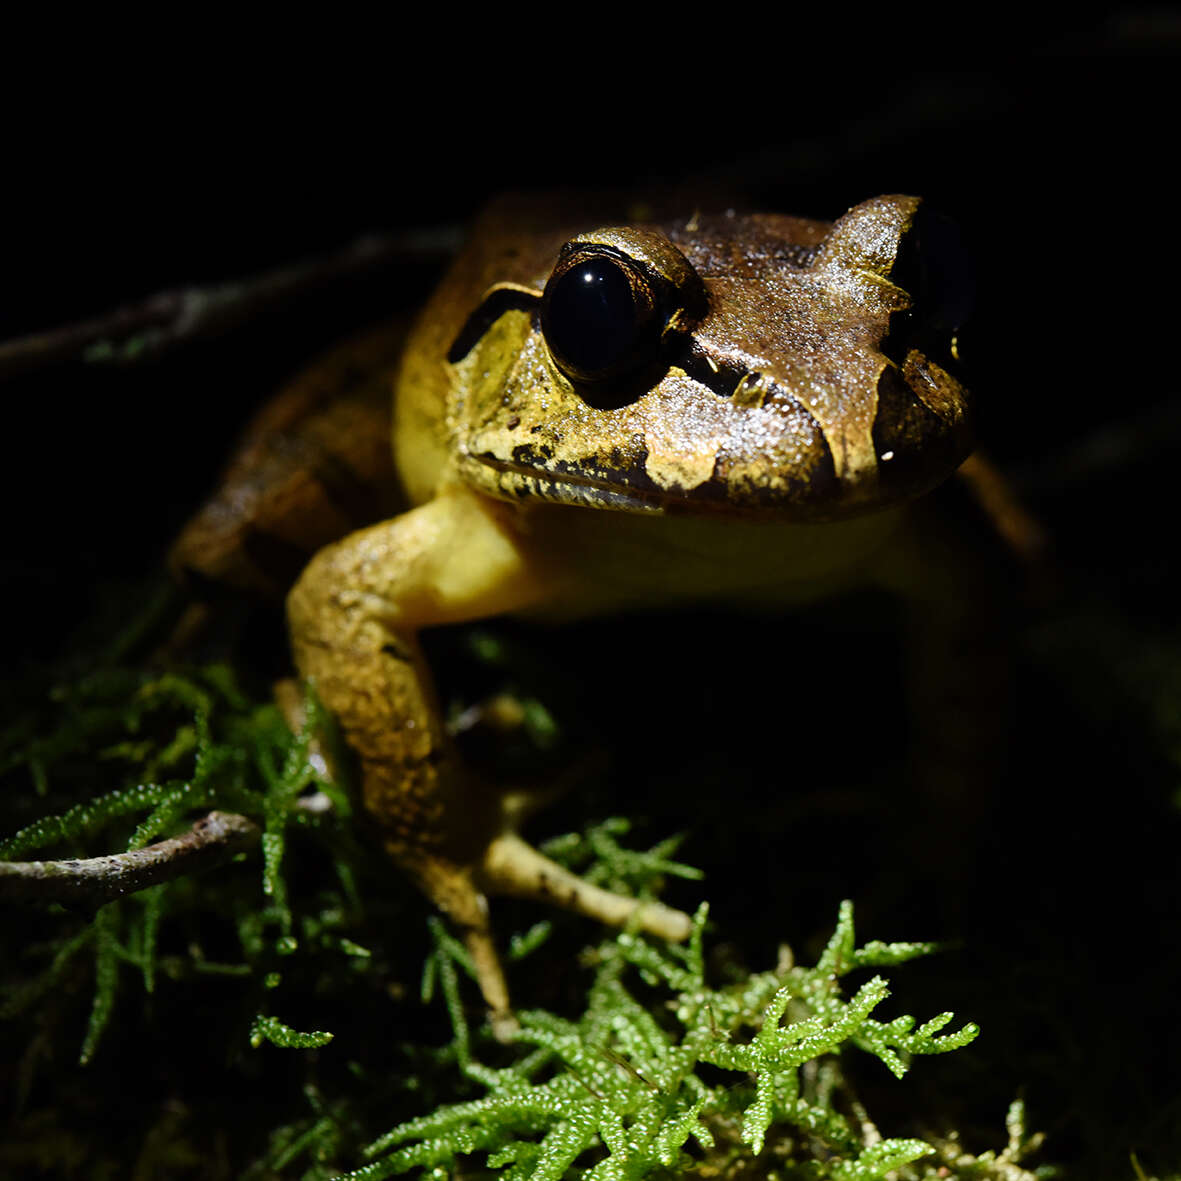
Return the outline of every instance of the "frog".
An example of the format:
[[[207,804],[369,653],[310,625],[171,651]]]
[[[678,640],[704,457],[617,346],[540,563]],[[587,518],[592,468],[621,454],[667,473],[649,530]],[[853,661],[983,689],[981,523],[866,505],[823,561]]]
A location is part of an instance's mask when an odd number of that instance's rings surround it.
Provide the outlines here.
[[[463,761],[448,731],[420,636],[429,629],[509,614],[554,624],[611,613],[704,604],[777,612],[862,584],[884,585],[936,616],[958,619],[974,565],[914,508],[969,460],[973,447],[973,398],[955,373],[962,307],[945,259],[924,253],[941,235],[921,198],[889,194],[859,202],[834,221],[726,208],[600,220],[567,217],[560,203],[493,204],[399,346],[391,392],[375,378],[327,432],[346,459],[331,466],[381,468],[387,408],[398,509],[382,516],[375,506],[396,500],[389,487],[368,509],[374,519],[353,530],[297,497],[315,550],[285,596],[294,665],[337,724],[357,763],[364,807],[392,861],[462,933],[494,1031],[512,1029],[512,1004],[494,938],[488,897],[508,894],[570,909],[603,922],[679,941],[692,929],[688,915],[662,903],[625,898],[582,880],[543,855],[519,834],[536,794],[488,781]],[[201,568],[202,527],[192,527],[173,553],[178,565]]]

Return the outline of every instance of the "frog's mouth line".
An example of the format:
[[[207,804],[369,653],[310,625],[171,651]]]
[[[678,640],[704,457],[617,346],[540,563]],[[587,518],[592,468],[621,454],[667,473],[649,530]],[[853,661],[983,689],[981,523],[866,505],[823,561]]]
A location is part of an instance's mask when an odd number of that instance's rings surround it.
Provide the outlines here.
[[[620,490],[619,486],[575,472],[565,472],[557,475],[522,464],[509,462],[487,453],[475,454],[468,452],[468,459],[483,467],[505,475],[518,477],[521,482],[512,485],[498,484],[505,495],[511,500],[526,500],[533,497],[550,502],[649,514],[661,513],[680,501],[677,497],[639,489]]]
[[[823,517],[825,513],[809,513],[805,507],[781,501],[737,504],[728,497],[725,487],[711,480],[690,490],[666,490],[613,484],[577,471],[543,471],[524,463],[508,461],[488,453],[479,454],[468,452],[465,457],[473,464],[511,478],[497,483],[495,491],[505,499],[521,503],[535,498],[546,502],[652,515],[687,514],[749,520],[782,520],[789,517],[808,519]]]

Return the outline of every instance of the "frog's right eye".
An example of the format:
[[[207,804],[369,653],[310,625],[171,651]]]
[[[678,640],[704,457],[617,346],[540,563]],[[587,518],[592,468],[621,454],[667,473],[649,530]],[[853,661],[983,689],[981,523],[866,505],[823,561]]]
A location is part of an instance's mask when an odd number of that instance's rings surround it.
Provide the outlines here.
[[[555,363],[573,382],[595,384],[615,378],[655,361],[668,317],[661,291],[638,264],[611,246],[577,243],[567,247],[546,284],[540,311],[542,332]]]
[[[902,239],[890,275],[891,280],[912,295],[913,305],[907,313],[894,317],[886,352],[902,366],[909,348],[916,347],[929,356],[948,360],[951,343],[960,329],[970,317],[974,300],[974,264],[955,222],[924,204],[920,206],[908,231]]]

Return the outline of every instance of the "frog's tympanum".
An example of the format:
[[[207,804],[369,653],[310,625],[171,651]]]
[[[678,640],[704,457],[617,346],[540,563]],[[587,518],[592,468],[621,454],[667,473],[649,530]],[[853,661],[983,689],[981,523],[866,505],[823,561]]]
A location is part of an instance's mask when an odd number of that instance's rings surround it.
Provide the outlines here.
[[[909,504],[949,476],[970,451],[967,393],[949,371],[958,309],[946,262],[924,254],[931,233],[916,197],[888,196],[865,201],[833,223],[777,215],[701,214],[665,223],[546,227],[493,210],[427,306],[403,351],[393,399],[393,455],[408,509],[319,549],[286,599],[298,672],[311,681],[359,760],[365,805],[393,858],[462,930],[493,1018],[508,1021],[509,999],[491,937],[486,894],[507,893],[556,903],[618,925],[630,921],[672,940],[688,933],[687,916],[662,905],[636,903],[584,883],[546,859],[515,833],[520,797],[479,780],[456,756],[443,726],[419,643],[420,630],[505,612],[560,618],[673,603],[722,602],[775,608],[870,580],[937,603],[953,598],[942,544],[911,526]],[[364,414],[318,412],[319,449],[336,454],[315,476],[330,490],[318,509],[297,479],[279,499],[292,505],[283,546],[333,539],[333,515],[322,507],[355,482],[350,456],[375,444]],[[179,546],[180,563],[200,568],[193,534]]]

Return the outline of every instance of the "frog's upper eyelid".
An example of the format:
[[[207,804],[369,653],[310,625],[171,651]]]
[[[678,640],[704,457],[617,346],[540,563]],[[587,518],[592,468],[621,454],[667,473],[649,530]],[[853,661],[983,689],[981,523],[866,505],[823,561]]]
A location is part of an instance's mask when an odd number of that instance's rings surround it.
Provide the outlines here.
[[[554,274],[586,258],[607,257],[636,273],[648,284],[667,326],[677,319],[696,321],[704,315],[708,301],[701,279],[689,262],[672,243],[665,243],[682,265],[671,269],[662,267],[641,252],[627,249],[608,234],[608,240],[600,241],[591,236],[572,239],[563,246]]]
[[[689,259],[663,231],[645,226],[617,226],[598,229],[570,239],[562,248],[561,259],[577,255],[585,251],[610,254],[623,264],[642,273],[655,288],[663,291],[670,309],[674,306],[681,306],[690,314],[696,316],[704,312],[706,296],[701,277]]]
[[[497,319],[509,310],[521,310],[531,312],[540,305],[542,293],[531,288],[511,283],[499,283],[490,288],[474,311],[470,314],[458,333],[447,354],[448,362],[454,364],[462,360],[478,342]]]

